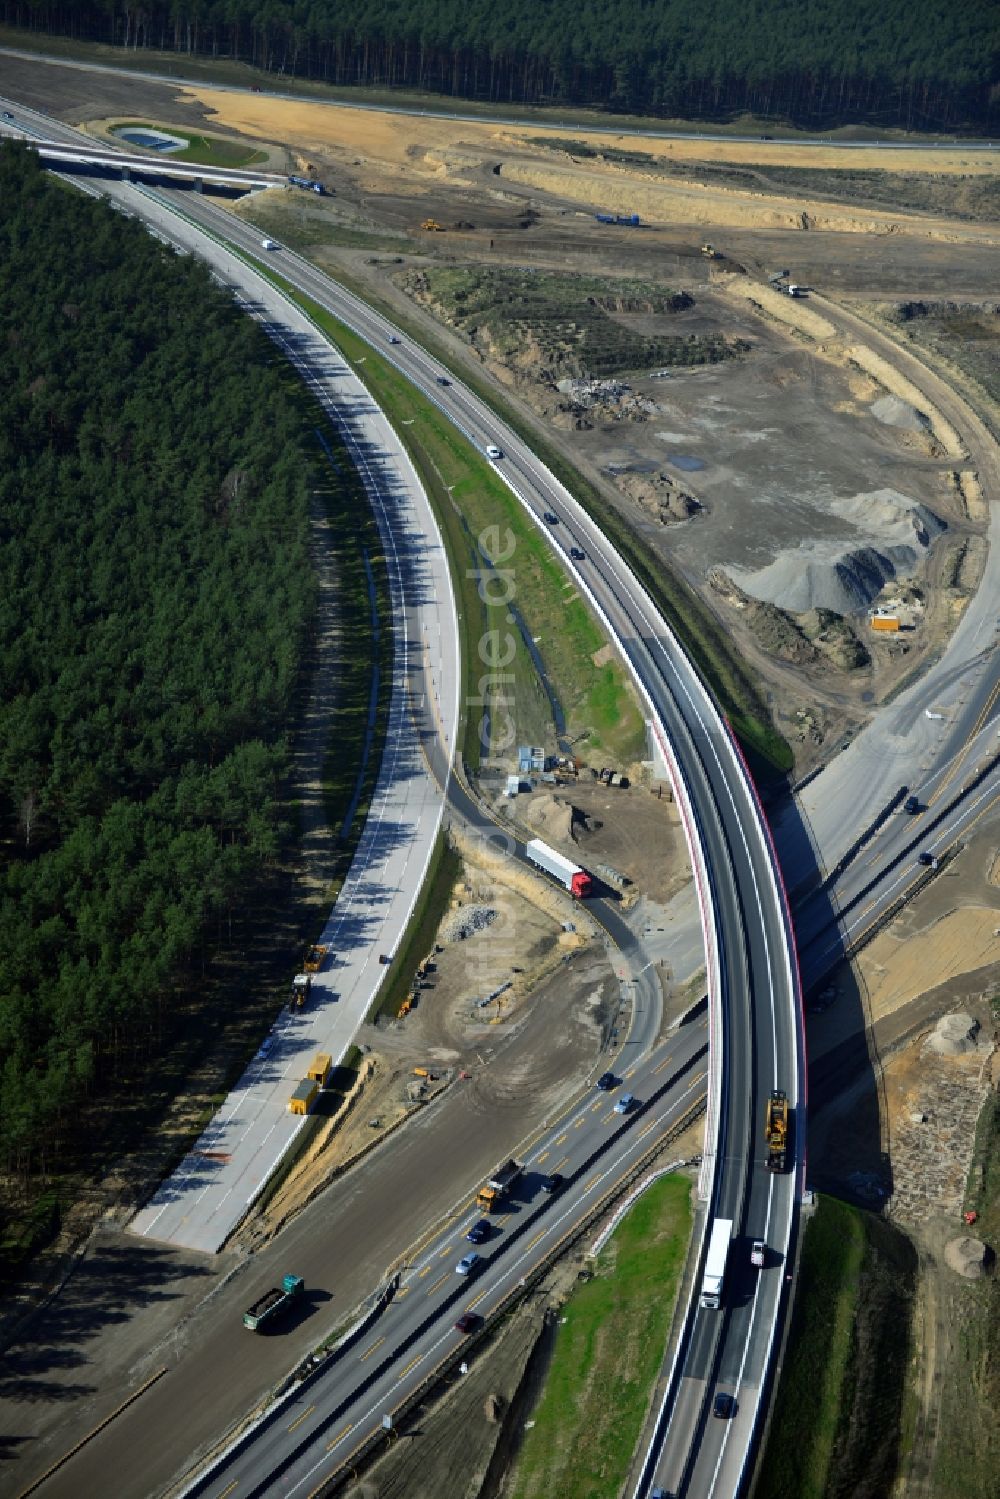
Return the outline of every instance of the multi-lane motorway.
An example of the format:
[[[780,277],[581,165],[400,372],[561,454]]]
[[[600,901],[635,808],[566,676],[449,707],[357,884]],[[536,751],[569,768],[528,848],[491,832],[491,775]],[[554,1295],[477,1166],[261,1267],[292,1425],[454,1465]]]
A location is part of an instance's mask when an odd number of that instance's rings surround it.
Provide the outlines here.
[[[694,1495],[737,1492],[750,1450],[786,1277],[801,1176],[775,1177],[764,1170],[760,1142],[760,1107],[769,1087],[785,1087],[796,1110],[796,1139],[805,1141],[795,966],[790,958],[790,927],[752,794],[727,734],[645,594],[592,522],[525,446],[460,384],[438,385],[439,365],[372,311],[290,253],[279,252],[281,274],[349,323],[389,357],[482,449],[493,443],[503,450],[495,467],[542,527],[544,513],[559,514],[551,539],[605,620],[645,694],[651,716],[679,761],[690,798],[693,839],[706,853],[705,910],[717,954],[712,1022],[724,1028],[714,1056],[725,1059],[712,1142],[718,1150],[712,1211],[737,1222],[732,1297],[719,1313],[694,1312],[688,1324],[657,1439],[643,1482]],[[996,776],[966,788],[992,761],[994,731],[990,694],[982,692],[962,731],[976,753],[937,772],[927,766],[919,814],[893,812],[837,878],[841,909],[868,921],[934,871],[916,863],[916,853],[944,850],[995,798]],[[458,1222],[427,1252],[385,1317],[417,1304],[419,1281],[425,1284],[423,1319],[408,1311],[366,1358],[367,1372],[352,1381],[347,1361],[303,1390],[306,1403],[257,1476],[299,1462],[296,1449],[322,1421],[341,1419],[350,1432],[324,1429],[330,1466],[386,1411],[370,1397],[369,1376],[378,1365],[400,1402],[406,1378],[421,1379],[434,1358],[447,1357],[456,1336],[445,1321],[448,1279],[432,1270],[457,1248]],[[583,1174],[558,1207],[524,1202],[511,1233],[505,1225],[480,1286],[484,1308],[503,1295],[511,1277],[578,1209],[592,1179]],[[259,255],[259,237],[209,204],[186,198],[183,213],[214,235],[236,242],[248,259]],[[653,1123],[656,1104],[632,1123],[620,1123],[608,1157],[625,1170],[640,1130]],[[804,930],[818,951],[831,914],[828,896],[818,895],[804,913]],[[732,1422],[708,1421],[708,1397],[717,1390],[731,1391],[738,1403]],[[759,1236],[769,1242],[769,1257],[762,1275],[748,1269],[748,1243]],[[147,195],[141,212],[168,227],[172,211]],[[649,1084],[639,1059],[629,1087]],[[305,1409],[322,1383],[322,1409]],[[439,1314],[423,1332],[417,1327],[437,1306]]]
[[[662,1447],[650,1456],[650,1470],[678,1474],[689,1494],[737,1491],[751,1447],[784,1284],[783,1266],[794,1234],[798,1176],[773,1177],[761,1166],[760,1129],[764,1098],[773,1086],[783,1088],[798,1111],[799,1141],[803,1135],[798,993],[788,918],[754,796],[730,735],[650,600],[590,518],[513,433],[502,429],[488,409],[459,384],[441,387],[435,362],[394,333],[382,318],[296,257],[281,253],[281,273],[381,348],[482,449],[495,442],[503,451],[495,466],[542,527],[544,514],[556,512],[561,523],[549,534],[607,624],[638,683],[663,751],[677,763],[708,932],[716,1106],[708,1139],[713,1159],[711,1212],[736,1222],[735,1258],[745,1256],[751,1237],[767,1238],[772,1260],[738,1304],[727,1297],[721,1312],[693,1314],[676,1371],[675,1418],[664,1423]],[[208,203],[185,199],[187,221],[237,245],[249,259],[261,254],[258,236]],[[140,194],[124,185],[108,192],[129,203],[166,235],[174,237],[176,221],[165,195]],[[415,1375],[432,1357],[442,1335],[441,1319],[425,1317],[407,1349]],[[720,1388],[737,1394],[737,1419],[722,1426],[707,1420],[710,1398]],[[625,1119],[617,1169],[621,1173],[643,1126]],[[333,1408],[360,1410],[365,1373]],[[200,246],[209,261],[218,253],[218,243]],[[332,1450],[325,1460],[333,1467],[340,1454]],[[351,1438],[363,1437],[352,1421]]]

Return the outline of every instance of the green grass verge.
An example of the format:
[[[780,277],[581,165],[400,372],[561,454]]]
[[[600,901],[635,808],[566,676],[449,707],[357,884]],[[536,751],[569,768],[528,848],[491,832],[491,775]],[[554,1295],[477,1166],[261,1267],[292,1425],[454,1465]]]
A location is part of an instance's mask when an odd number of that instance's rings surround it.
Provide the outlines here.
[[[526,1432],[510,1490],[513,1499],[616,1499],[626,1478],[663,1357],[691,1230],[691,1185],[687,1178],[671,1175],[654,1184],[631,1209],[596,1262],[594,1278],[577,1288],[564,1308],[541,1398],[532,1414],[533,1426]]]
[[[170,153],[166,159],[202,165],[208,165],[235,169],[268,161],[268,153],[227,140],[188,132],[171,125],[162,125],[139,121],[130,121],[114,127],[114,133],[123,129],[146,130],[173,136],[186,140],[188,144],[185,149]]]
[[[804,1233],[796,1294],[781,1377],[772,1408],[774,1413],[755,1491],[755,1499],[823,1499],[827,1495],[888,1494],[895,1476],[905,1383],[910,1353],[910,1328],[916,1257],[908,1239],[879,1219],[829,1197],[821,1197]],[[795,1419],[782,1419],[793,1410]]]
[[[432,949],[441,922],[449,907],[451,896],[461,870],[461,856],[445,842],[443,835],[439,835],[428,869],[425,881],[406,932],[395,953],[388,978],[368,1018],[373,1021],[378,1015],[396,1016],[403,1002],[412,989],[418,965]]]
[[[644,723],[620,662],[594,660],[607,642],[605,635],[542,536],[505,485],[451,422],[394,367],[329,313],[285,284],[283,288],[327,332],[360,375],[403,439],[433,502],[451,557],[461,618],[467,711],[461,740],[466,764],[474,769],[485,750],[502,753],[518,742],[538,742],[550,712],[534,664],[509,612],[518,610],[542,658],[572,739],[586,738],[585,751],[603,752],[625,763],[645,753]],[[486,746],[481,698],[490,706],[492,734]]]
[[[463,369],[460,378],[516,432],[593,517],[638,578],[688,652],[739,739],[758,783],[764,792],[783,783],[794,762],[790,746],[774,728],[764,697],[737,654],[722,623],[682,576],[650,561],[645,544],[625,519],[590,482],[581,476],[518,411],[506,404],[495,389]],[[358,295],[399,324],[398,310],[379,303],[368,287],[353,283],[351,278],[338,272],[336,277]],[[354,350],[369,351],[362,373],[369,384],[369,370],[385,363],[370,355],[370,348],[345,330]],[[412,334],[442,365],[448,362],[422,328]],[[415,393],[403,377],[392,371],[402,396],[411,400],[406,413],[414,411]],[[333,337],[340,341],[335,319],[317,309]],[[612,752],[617,748],[613,739],[604,736],[597,724],[597,740]],[[314,312],[314,307],[284,283],[287,293]],[[562,631],[567,623],[557,606],[555,613]],[[403,429],[402,436],[412,442],[411,429]]]

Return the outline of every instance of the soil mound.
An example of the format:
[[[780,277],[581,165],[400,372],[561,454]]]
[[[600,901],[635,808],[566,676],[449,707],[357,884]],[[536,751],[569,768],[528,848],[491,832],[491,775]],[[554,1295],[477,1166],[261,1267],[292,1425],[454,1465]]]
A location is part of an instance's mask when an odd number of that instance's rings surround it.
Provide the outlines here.
[[[572,841],[573,814],[571,806],[560,802],[551,794],[542,792],[534,795],[528,801],[523,813],[524,819],[537,836],[556,845]]]
[[[979,1030],[979,1022],[970,1014],[958,1012],[943,1017],[938,1022],[926,1045],[926,1050],[942,1056],[956,1056],[976,1051],[978,1047],[977,1034]]]
[[[990,1251],[983,1242],[972,1236],[963,1236],[947,1242],[944,1253],[945,1261],[949,1268],[965,1278],[972,1279],[980,1278],[985,1274]]]

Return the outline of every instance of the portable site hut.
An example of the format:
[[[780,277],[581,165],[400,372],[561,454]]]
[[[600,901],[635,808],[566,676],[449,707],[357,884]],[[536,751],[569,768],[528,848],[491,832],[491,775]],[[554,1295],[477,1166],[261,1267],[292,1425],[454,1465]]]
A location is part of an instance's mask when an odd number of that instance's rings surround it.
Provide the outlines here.
[[[307,1115],[319,1091],[319,1086],[313,1078],[307,1078],[298,1085],[289,1100],[288,1107],[290,1112],[299,1115]]]
[[[309,1067],[307,1074],[307,1078],[316,1082],[320,1088],[325,1086],[331,1069],[332,1061],[330,1054],[317,1053]]]

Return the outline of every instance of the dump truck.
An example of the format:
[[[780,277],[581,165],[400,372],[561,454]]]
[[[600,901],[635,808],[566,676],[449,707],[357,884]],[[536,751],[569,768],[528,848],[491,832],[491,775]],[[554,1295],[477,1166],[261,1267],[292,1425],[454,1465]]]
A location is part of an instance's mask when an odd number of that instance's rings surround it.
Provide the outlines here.
[[[304,1289],[304,1282],[301,1277],[291,1274],[285,1274],[280,1287],[271,1288],[245,1311],[243,1318],[244,1326],[253,1331],[259,1330],[265,1323],[273,1321],[285,1313],[302,1293]]]
[[[303,966],[305,973],[309,974],[318,972],[322,967],[328,953],[328,947],[324,945],[311,945],[306,951]]]
[[[767,1166],[770,1170],[780,1172],[785,1170],[787,1150],[788,1106],[786,1094],[779,1090],[772,1090],[769,1096],[766,1109],[765,1136],[768,1152]]]
[[[540,840],[535,839],[527,842],[526,851],[528,859],[551,876],[577,899],[582,899],[589,895],[592,887],[592,876]]]
[[[723,1284],[733,1229],[733,1220],[716,1219],[713,1223],[706,1260],[700,1299],[701,1306],[706,1309],[718,1309],[721,1304]]]
[[[477,1207],[487,1212],[492,1212],[498,1209],[522,1173],[523,1168],[515,1159],[510,1159],[498,1168],[480,1189],[476,1199]]]
[[[292,990],[290,1008],[304,1008],[310,997],[312,982],[311,973],[301,973],[295,975],[292,981]]]

